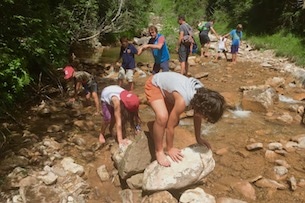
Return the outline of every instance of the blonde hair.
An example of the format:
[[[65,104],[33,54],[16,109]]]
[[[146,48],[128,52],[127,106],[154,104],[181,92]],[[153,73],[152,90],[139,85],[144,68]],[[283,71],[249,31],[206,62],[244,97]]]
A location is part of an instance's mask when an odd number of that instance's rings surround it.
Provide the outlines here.
[[[236,28],[236,29],[241,30],[242,28],[242,24],[238,24]]]

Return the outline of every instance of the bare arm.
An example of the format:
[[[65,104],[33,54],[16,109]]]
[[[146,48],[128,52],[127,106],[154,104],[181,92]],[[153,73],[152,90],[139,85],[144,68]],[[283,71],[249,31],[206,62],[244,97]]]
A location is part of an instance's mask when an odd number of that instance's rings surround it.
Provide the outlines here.
[[[212,27],[209,29],[214,33],[217,38],[219,38],[219,37],[214,28]]]
[[[210,150],[211,148],[211,147],[209,143],[205,140],[201,138],[201,124],[202,120],[201,116],[194,114],[193,120],[194,124],[194,129],[197,143],[202,145],[206,145]]]
[[[76,98],[78,94],[78,92],[80,89],[82,85],[82,83],[78,81],[75,81],[75,86],[74,87],[75,89],[74,98]]]
[[[179,34],[177,45],[176,50],[177,52],[179,48],[181,43],[182,43],[183,38],[184,34],[184,33],[182,30]]]
[[[156,44],[146,44],[141,46],[138,51],[138,55],[139,55],[145,50],[149,48],[152,49],[158,49],[160,50],[164,44],[165,41],[164,36],[162,36],[158,39],[158,43]]]

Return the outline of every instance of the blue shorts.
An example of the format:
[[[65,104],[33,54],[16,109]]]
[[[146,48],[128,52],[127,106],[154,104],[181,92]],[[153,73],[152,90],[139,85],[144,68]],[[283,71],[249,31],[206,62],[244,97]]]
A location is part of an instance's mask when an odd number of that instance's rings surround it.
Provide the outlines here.
[[[85,93],[87,94],[89,93],[96,92],[97,94],[98,90],[98,86],[96,81],[93,81],[87,84],[83,84],[84,90],[85,88]]]
[[[238,53],[239,47],[239,45],[231,45],[231,54],[234,54]]]
[[[165,61],[160,64],[156,64],[156,63],[154,64],[152,73],[155,74],[159,72],[161,68],[162,70],[162,72],[168,72],[169,70],[169,61]]]

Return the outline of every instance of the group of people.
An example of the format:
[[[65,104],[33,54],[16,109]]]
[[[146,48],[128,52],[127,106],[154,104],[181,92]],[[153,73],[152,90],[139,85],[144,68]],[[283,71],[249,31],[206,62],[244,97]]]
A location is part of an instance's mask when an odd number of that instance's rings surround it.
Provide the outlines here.
[[[155,158],[160,165],[167,167],[171,166],[171,162],[166,155],[170,157],[172,161],[177,162],[183,159],[183,155],[180,149],[174,147],[173,144],[175,127],[179,124],[180,116],[188,106],[194,110],[193,121],[194,119],[194,129],[196,140],[199,144],[205,145],[209,148],[211,148],[210,144],[201,137],[201,127],[202,119],[211,123],[216,123],[222,116],[225,109],[225,99],[221,94],[205,87],[199,80],[192,77],[187,77],[188,65],[187,60],[192,42],[186,36],[191,35],[192,29],[185,21],[184,16],[179,16],[178,21],[180,25],[177,50],[179,54],[179,60],[181,64],[181,73],[169,72],[169,52],[163,35],[159,34],[156,26],[150,26],[148,30],[151,36],[149,43],[140,47],[139,49],[134,48],[132,44],[128,43],[127,38],[121,38],[121,48],[119,60],[122,57],[122,65],[118,80],[120,85],[111,85],[104,88],[101,93],[100,102],[98,99],[96,83],[89,73],[82,71],[77,71],[71,66],[64,67],[65,79],[73,79],[75,83],[75,97],[82,84],[87,93],[86,98],[93,96],[96,106],[97,112],[100,112],[100,105],[102,112],[102,121],[99,139],[99,143],[106,143],[105,132],[108,126],[110,134],[114,137],[120,146],[126,145],[129,141],[126,137],[126,125],[128,121],[137,134],[141,129],[141,120],[139,114],[139,107],[140,101],[137,95],[132,92],[133,87],[131,83],[128,91],[120,86],[125,74],[126,74],[128,82],[132,81],[133,72],[128,70],[133,70],[135,66],[133,55],[140,54],[148,48],[152,49],[155,62],[153,68],[152,75],[146,80],[145,87],[145,94],[148,102],[155,114],[154,122],[152,132],[155,150]],[[163,145],[164,135],[166,139],[166,146],[165,149]]]
[[[206,56],[204,57],[209,57],[209,53],[210,43],[211,41],[209,37],[209,33],[210,31],[217,37],[218,41],[218,48],[216,56],[216,59],[219,59],[220,55],[220,53],[224,53],[226,60],[228,60],[227,55],[228,50],[227,45],[227,38],[230,36],[232,40],[231,47],[232,61],[233,65],[235,62],[236,64],[238,51],[241,43],[242,35],[242,24],[238,24],[235,29],[233,29],[228,33],[222,36],[219,36],[213,27],[214,23],[214,20],[212,20],[207,22],[203,21],[198,24],[199,36],[201,47],[201,52],[200,50],[201,57]]]

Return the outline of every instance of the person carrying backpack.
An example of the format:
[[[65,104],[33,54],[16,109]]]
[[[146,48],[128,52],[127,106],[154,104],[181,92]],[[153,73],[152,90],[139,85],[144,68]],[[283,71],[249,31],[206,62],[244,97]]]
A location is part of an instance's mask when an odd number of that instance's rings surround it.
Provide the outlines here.
[[[181,69],[180,73],[183,75],[187,75],[188,73],[188,57],[190,53],[190,47],[193,42],[194,44],[193,37],[193,30],[191,26],[187,23],[186,24],[185,17],[181,15],[178,18],[178,22],[180,26],[179,29],[179,36],[177,45],[178,45],[177,49],[176,49],[178,52]]]
[[[200,31],[199,36],[201,47],[201,57],[205,56],[208,57],[208,51],[210,46],[210,42],[209,33],[211,30],[216,36],[218,39],[218,36],[214,28],[213,29],[214,21],[215,20],[212,20],[208,22],[202,22],[198,24],[198,30]]]

